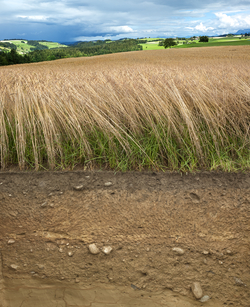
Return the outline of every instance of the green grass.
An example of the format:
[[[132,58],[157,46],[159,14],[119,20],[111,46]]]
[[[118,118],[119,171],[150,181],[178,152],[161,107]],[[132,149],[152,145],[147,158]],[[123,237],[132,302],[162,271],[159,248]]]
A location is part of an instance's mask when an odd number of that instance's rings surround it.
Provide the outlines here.
[[[145,40],[149,41],[147,42],[157,41],[161,39],[164,39],[162,38],[145,38]]]
[[[58,48],[67,47],[69,46],[65,45],[55,42],[38,42],[42,45],[43,45],[47,46],[49,49],[54,48]]]
[[[17,52],[21,54],[25,54],[31,52],[32,50],[30,49],[35,47],[26,43],[21,43],[23,42],[27,42],[27,40],[10,40],[7,42],[10,42],[17,46]],[[38,42],[42,45],[44,45],[48,47],[49,49],[53,48],[57,48],[68,47],[65,45],[63,45],[56,42]],[[5,49],[7,48],[4,49],[10,51],[10,49],[9,48]]]
[[[143,50],[157,50],[164,49],[164,47],[162,46],[158,46],[158,42],[156,43],[150,43],[140,44],[143,48]]]
[[[180,45],[173,47],[176,48],[186,48],[199,47],[203,47],[222,46],[235,46],[246,45],[250,45],[250,39],[244,39],[238,40],[240,39],[235,40],[229,39],[222,39],[218,40],[214,39],[210,39],[212,40],[207,43],[203,43],[195,42],[188,44]]]

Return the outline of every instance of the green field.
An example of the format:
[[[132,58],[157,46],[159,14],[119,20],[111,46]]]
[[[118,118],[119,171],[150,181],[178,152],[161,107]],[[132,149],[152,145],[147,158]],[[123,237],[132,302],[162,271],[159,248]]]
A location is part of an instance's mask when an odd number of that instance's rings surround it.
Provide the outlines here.
[[[227,46],[246,45],[250,45],[250,38],[248,39],[237,37],[226,37],[224,38],[209,38],[209,42],[207,43],[201,43],[197,40],[190,41],[192,40],[188,39],[187,38],[188,43],[186,44],[185,45],[185,40],[179,40],[179,44],[176,46],[171,48],[187,48],[198,47]],[[155,38],[145,38],[146,41],[147,39],[147,43],[140,44],[143,48],[143,50],[155,50],[164,49],[164,47],[160,46],[158,46],[159,41],[154,41],[157,39]]]
[[[68,47],[67,45],[63,45],[59,43],[55,42],[38,42],[42,45],[43,45],[47,46],[49,49],[53,48],[57,48]]]
[[[31,45],[29,45],[27,40],[9,40],[4,42],[9,42],[17,46],[17,52],[20,54],[26,54],[32,51],[32,50],[30,49],[35,47]],[[37,41],[42,45],[44,45],[48,47],[48,49],[54,48],[58,48],[67,47],[66,45],[63,45],[56,42],[41,42]],[[1,49],[10,50],[9,48],[5,48],[1,47]]]
[[[143,50],[153,50],[164,49],[164,47],[162,46],[158,46],[158,43],[160,42],[155,42],[157,43],[150,43],[140,44],[143,48]]]
[[[227,39],[209,39],[209,41],[208,43],[204,43],[194,42],[187,44],[175,46],[174,48],[186,48],[199,47],[203,47],[222,46],[229,46],[246,45],[250,45],[250,39],[229,39],[225,38]]]

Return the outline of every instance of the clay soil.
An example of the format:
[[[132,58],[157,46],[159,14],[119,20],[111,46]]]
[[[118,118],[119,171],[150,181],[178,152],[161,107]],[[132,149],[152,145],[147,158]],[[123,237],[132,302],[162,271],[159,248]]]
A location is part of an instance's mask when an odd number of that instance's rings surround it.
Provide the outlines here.
[[[0,305],[10,307],[26,306],[21,295],[19,300],[17,294],[21,289],[34,299],[40,290],[55,288],[71,293],[72,299],[61,303],[54,301],[47,306],[81,306],[73,301],[80,292],[73,292],[87,289],[93,296],[86,306],[250,306],[250,275],[249,270],[250,244],[250,174],[241,174],[203,172],[192,174],[160,173],[119,173],[99,171],[49,172],[9,172],[0,172]],[[194,282],[200,282],[203,294],[211,297],[207,303],[200,303],[194,296],[190,288]],[[104,288],[108,291],[116,291],[117,300],[110,304],[100,301],[98,294]],[[118,302],[125,288],[131,299],[130,303]],[[91,254],[87,246],[94,242],[101,251],[95,255]],[[111,254],[105,255],[102,250],[104,246],[112,246]],[[146,305],[143,299],[157,296],[151,305]],[[181,255],[172,249],[177,247],[185,252]],[[173,303],[173,297],[183,304]],[[164,295],[165,301],[160,300]]]

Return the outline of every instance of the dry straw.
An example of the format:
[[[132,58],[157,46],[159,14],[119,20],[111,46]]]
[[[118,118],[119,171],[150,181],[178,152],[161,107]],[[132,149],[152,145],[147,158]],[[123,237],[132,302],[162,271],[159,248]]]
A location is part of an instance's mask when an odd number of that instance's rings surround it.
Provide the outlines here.
[[[42,167],[53,169],[85,164],[94,166],[126,170],[149,168],[159,169],[192,170],[199,168],[233,170],[249,168],[249,117],[250,113],[249,58],[250,50],[248,46],[240,47],[224,47],[204,48],[196,50],[171,50],[136,52],[77,59],[69,59],[45,63],[0,67],[0,160],[2,169],[12,164],[17,164],[21,170],[30,167],[37,170]]]

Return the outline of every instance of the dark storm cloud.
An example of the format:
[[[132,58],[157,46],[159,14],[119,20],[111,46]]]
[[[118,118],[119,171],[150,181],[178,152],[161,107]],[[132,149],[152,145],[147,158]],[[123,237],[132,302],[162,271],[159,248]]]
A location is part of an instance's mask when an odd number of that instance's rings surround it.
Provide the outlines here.
[[[249,14],[250,6],[249,1],[238,0],[220,1],[209,0],[205,1],[195,0],[187,0],[179,1],[173,0],[167,1],[161,0],[145,1],[141,0],[135,1],[128,0],[124,1],[110,0],[106,1],[100,0],[64,0],[60,1],[52,0],[16,0],[12,1],[6,0],[0,0],[0,38],[18,37],[19,34],[24,34],[23,38],[42,39],[47,39],[61,41],[72,40],[82,38],[89,38],[113,36],[118,37],[123,36],[134,37],[152,36],[162,35],[160,36],[194,34],[194,32],[212,32],[229,27],[229,31],[238,27],[250,26]]]

